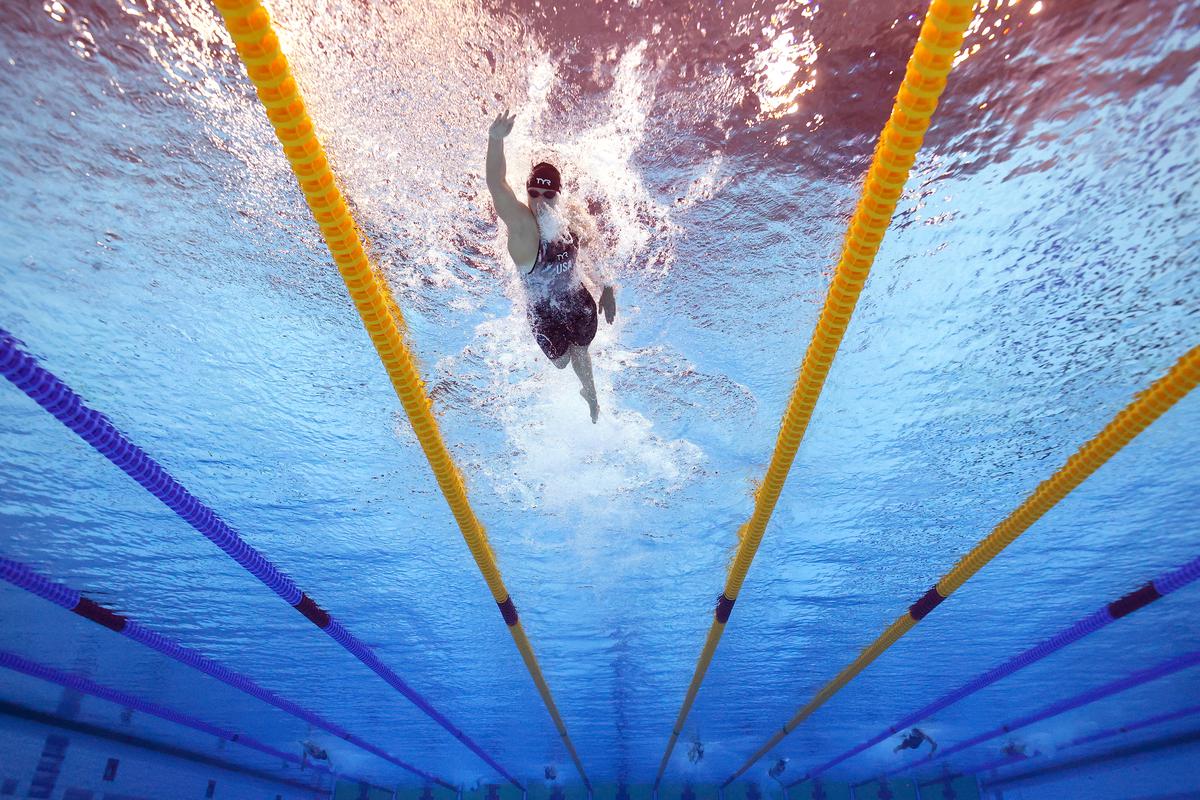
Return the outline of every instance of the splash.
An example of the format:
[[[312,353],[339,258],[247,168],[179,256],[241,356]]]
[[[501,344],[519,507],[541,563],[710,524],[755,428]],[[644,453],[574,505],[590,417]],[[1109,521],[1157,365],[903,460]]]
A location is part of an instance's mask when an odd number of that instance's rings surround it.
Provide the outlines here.
[[[488,399],[488,413],[502,427],[508,447],[506,457],[483,465],[483,471],[500,494],[523,508],[563,515],[579,513],[607,515],[626,513],[621,506],[636,499],[677,490],[694,476],[705,459],[701,448],[685,439],[669,439],[657,433],[651,420],[639,412],[624,407],[612,386],[615,369],[609,356],[621,326],[602,326],[593,344],[596,383],[602,410],[598,424],[591,424],[573,372],[550,367],[534,343],[522,307],[518,306],[510,316],[487,321],[477,328],[475,343],[488,374],[488,386],[476,395]]]
[[[591,350],[602,411],[598,425],[590,425],[574,373],[551,369],[534,344],[523,309],[525,300],[513,269],[507,292],[515,305],[512,315],[479,324],[472,347],[481,345],[491,385],[484,395],[500,402],[490,410],[503,427],[514,457],[489,475],[501,493],[524,507],[566,513],[585,508],[591,513],[619,506],[625,498],[675,490],[697,472],[705,458],[700,447],[684,439],[671,439],[658,434],[651,419],[623,405],[614,388],[623,367],[613,356],[625,321],[636,312],[622,306],[615,325],[601,324]],[[569,131],[550,153],[528,147],[533,131],[549,129],[550,98],[555,87],[555,70],[546,58],[533,63],[529,75],[529,97],[524,122],[514,133],[520,142],[510,160],[510,175],[521,159],[552,158],[563,165],[564,180],[577,183],[579,195],[603,209],[604,241],[600,253],[583,255],[608,261],[608,274],[630,271],[639,254],[653,246],[670,249],[670,242],[651,243],[646,216],[655,221],[649,228],[672,229],[671,208],[654,202],[631,158],[645,138],[648,107],[653,101],[653,78],[643,68],[646,45],[643,41],[622,55],[606,104],[609,112],[598,124]],[[509,265],[501,231],[492,245],[496,259]],[[709,166],[707,182],[711,184],[713,168]]]

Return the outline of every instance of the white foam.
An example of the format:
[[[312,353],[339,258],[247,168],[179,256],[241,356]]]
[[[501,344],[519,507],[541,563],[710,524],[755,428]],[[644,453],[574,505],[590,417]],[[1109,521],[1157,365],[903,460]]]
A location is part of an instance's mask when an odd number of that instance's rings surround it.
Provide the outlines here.
[[[612,362],[606,351],[620,330],[603,323],[591,350],[601,413],[598,423],[590,423],[587,405],[579,393],[580,382],[570,368],[559,370],[550,365],[535,344],[522,306],[518,305],[511,316],[490,320],[476,327],[476,342],[493,385],[483,395],[494,399],[487,412],[502,426],[509,446],[507,458],[492,462],[483,467],[497,492],[526,508],[562,513],[585,511],[611,516],[619,513],[622,497],[643,494],[648,486],[657,485],[668,491],[684,483],[705,458],[699,447],[684,439],[669,440],[656,433],[652,421],[640,413],[623,407],[612,389]]]

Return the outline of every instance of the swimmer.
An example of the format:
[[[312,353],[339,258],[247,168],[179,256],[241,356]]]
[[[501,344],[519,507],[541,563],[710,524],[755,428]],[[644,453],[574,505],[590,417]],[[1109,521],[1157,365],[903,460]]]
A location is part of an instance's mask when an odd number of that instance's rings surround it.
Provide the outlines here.
[[[786,770],[789,759],[781,758],[768,770],[768,776],[781,783],[781,776]]]
[[[692,764],[696,764],[703,760],[704,756],[704,746],[697,736],[690,744],[688,752],[688,759]]]
[[[931,744],[930,757],[936,752],[938,745],[932,738],[918,728],[913,728],[894,749],[894,752],[898,752],[903,749],[916,749],[927,740]]]
[[[515,115],[504,111],[490,125],[485,177],[498,215],[505,224],[508,232],[508,252],[519,269],[529,300],[527,314],[535,338],[547,358],[560,370],[570,364],[582,385],[580,393],[588,405],[592,422],[596,424],[599,412],[589,348],[598,326],[597,302],[582,280],[577,261],[580,246],[588,246],[595,238],[595,225],[585,209],[565,201],[559,169],[545,161],[534,166],[525,184],[529,202],[520,202],[507,182],[503,140],[512,131]],[[599,308],[610,325],[616,316],[615,287],[601,269],[592,267],[585,277],[599,293]]]
[[[310,758],[314,761],[324,761],[332,768],[331,760],[326,750],[310,739],[301,742],[302,748],[301,770],[305,768]]]
[[[1014,740],[1008,742],[1002,751],[1007,756],[1011,758],[1027,758],[1027,745],[1023,743],[1019,743]]]

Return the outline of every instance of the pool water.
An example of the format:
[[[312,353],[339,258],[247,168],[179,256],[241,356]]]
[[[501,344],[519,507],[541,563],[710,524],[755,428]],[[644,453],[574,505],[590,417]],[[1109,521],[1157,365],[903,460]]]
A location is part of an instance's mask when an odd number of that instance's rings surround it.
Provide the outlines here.
[[[336,172],[401,309],[440,424],[589,778],[598,783],[652,783],[774,439],[880,131],[925,9],[897,2],[433,2],[422,6],[282,0],[268,6]],[[566,787],[580,782],[447,508],[214,9],[206,0],[7,3],[0,38],[0,326],[231,525],[511,773],[540,784],[550,766]],[[665,775],[671,784],[718,784],[1115,414],[1200,341],[1200,7],[1191,2],[982,2],[733,615]],[[213,658],[447,782],[471,788],[498,780],[492,769],[6,381],[0,385],[0,554]],[[1200,556],[1200,398],[1187,396],[770,753],[746,777],[772,787],[767,769],[785,758],[789,780],[1151,579]],[[509,180],[519,189],[528,165],[549,158],[597,217],[602,239],[589,253],[616,275],[618,314],[592,344],[602,415],[592,426],[573,375],[546,363],[527,327],[522,292],[483,180],[488,123],[507,106],[518,114],[508,145]],[[3,649],[247,735],[299,758],[304,740],[326,749],[338,771],[385,786],[420,786],[420,777],[6,583],[0,585]],[[1200,588],[1188,587],[920,723],[944,747],[1082,691],[1200,648]],[[1046,754],[1083,735],[1195,704],[1200,670],[1185,670],[1023,730],[1019,743]],[[0,701],[192,750],[213,750],[212,738],[89,698],[64,710],[62,688],[4,670]],[[866,781],[903,763],[891,739],[830,771],[841,782]],[[1149,759],[1143,795],[1200,789],[1200,775]],[[1093,755],[1197,728],[1185,717],[1074,751]],[[297,769],[229,745],[220,757],[289,776]],[[1002,755],[1003,738],[951,762],[965,772]],[[0,717],[13,736],[33,722]]]

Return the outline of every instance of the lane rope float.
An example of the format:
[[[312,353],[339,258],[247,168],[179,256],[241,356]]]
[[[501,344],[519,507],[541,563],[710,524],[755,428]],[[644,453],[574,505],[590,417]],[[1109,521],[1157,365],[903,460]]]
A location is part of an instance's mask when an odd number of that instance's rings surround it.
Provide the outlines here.
[[[1200,383],[1200,345],[1184,353],[1166,374],[1140,393],[1095,436],[1080,448],[966,555],[940,580],[913,604],[855,659],[832,679],[722,785],[726,785],[744,772],[928,614],[1118,452]]]
[[[346,204],[266,9],[256,0],[214,0],[242,60],[333,259],[426,456],[438,484],[473,557],[488,586],[555,727],[585,786],[590,790],[590,784],[503,580],[485,531],[468,501],[465,482],[445,445],[415,361],[403,335],[404,319],[382,276],[370,261],[361,232]]]
[[[888,120],[882,131],[820,315],[784,414],[772,458],[757,491],[752,515],[738,532],[739,545],[717,603],[711,625],[655,777],[654,788],[658,787],[682,730],[778,500],[835,357],[920,148],[966,30],[973,17],[973,0],[932,0]]]
[[[1140,670],[1098,687],[1052,704],[1036,712],[1020,717],[944,750],[887,772],[884,776],[891,776],[952,755],[989,740],[997,738],[1031,725],[1098,701],[1113,695],[1171,675],[1200,664],[1200,651],[1191,651],[1163,662],[1151,668]]]
[[[833,767],[929,717],[941,710],[1037,662],[1168,595],[1200,579],[1200,556],[1176,569],[1159,576],[1120,598],[1111,602],[1055,634],[896,722],[873,737],[805,773],[804,776],[787,786],[791,788],[821,775]]]
[[[300,757],[280,751],[245,734],[221,728],[179,711],[103,685],[81,675],[66,672],[7,651],[0,650],[0,666],[31,677],[51,682],[112,703],[151,715],[260,752],[283,761],[301,766],[304,762]],[[331,768],[325,764],[311,763],[311,767],[321,772],[332,774]]]
[[[469,749],[516,786],[522,786],[484,750],[378,658],[368,646],[348,631],[285,574],[248,543],[207,505],[194,496],[158,463],[117,429],[105,415],[88,407],[77,393],[20,349],[11,333],[0,328],[0,373],[37,403],[234,560],[246,570],[404,696]]]
[[[416,775],[456,792],[458,787],[406,762],[313,712],[264,688],[237,671],[144,626],[125,615],[112,611],[72,588],[41,575],[20,562],[0,557],[0,578],[37,596],[162,654],[334,735]]]

